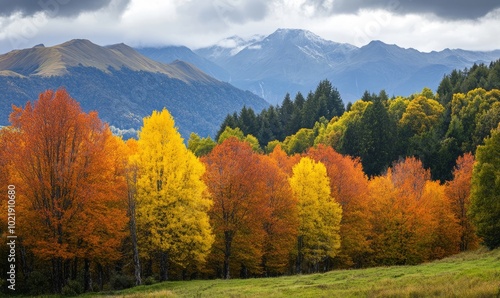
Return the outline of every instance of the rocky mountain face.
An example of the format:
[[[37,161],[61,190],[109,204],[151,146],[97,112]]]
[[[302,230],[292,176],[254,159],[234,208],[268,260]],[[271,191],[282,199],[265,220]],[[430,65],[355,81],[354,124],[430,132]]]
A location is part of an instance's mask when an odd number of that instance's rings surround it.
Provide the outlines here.
[[[246,106],[260,111],[268,105],[263,99],[249,92],[238,89],[228,83],[219,81],[203,72],[192,64],[182,61],[177,61],[167,64],[150,59],[125,44],[120,44],[103,47],[86,40],[72,40],[50,48],[41,45],[28,49],[12,51],[0,56],[0,125],[8,125],[8,116],[11,111],[11,105],[24,106],[26,102],[35,100],[42,91],[49,89],[64,88],[79,102],[85,111],[96,110],[104,121],[108,122],[117,133],[122,133],[126,137],[134,137],[142,124],[142,118],[150,114],[154,110],[159,110],[166,107],[174,117],[182,135],[187,138],[190,132],[195,132],[203,136],[214,135],[225,116]]]

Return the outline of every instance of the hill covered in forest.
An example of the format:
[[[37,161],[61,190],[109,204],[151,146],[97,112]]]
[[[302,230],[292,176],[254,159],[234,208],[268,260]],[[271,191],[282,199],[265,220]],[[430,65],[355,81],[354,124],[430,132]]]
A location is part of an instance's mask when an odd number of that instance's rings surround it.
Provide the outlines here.
[[[137,130],[142,123],[142,118],[156,109],[168,108],[175,117],[181,133],[186,137],[193,131],[203,135],[214,135],[225,114],[247,106],[260,110],[268,106],[264,100],[250,93],[238,89],[229,84],[217,80],[201,71],[191,64],[180,61],[164,64],[145,57],[126,45],[120,44],[104,47],[94,44],[87,40],[73,40],[51,47],[41,45],[28,49],[12,51],[0,56],[0,125],[8,125],[8,116],[11,111],[11,105],[24,106],[26,102],[35,100],[40,93],[48,89],[64,88],[74,96],[86,111],[97,110],[101,118],[113,126],[115,132],[123,134],[127,137],[135,137]]]

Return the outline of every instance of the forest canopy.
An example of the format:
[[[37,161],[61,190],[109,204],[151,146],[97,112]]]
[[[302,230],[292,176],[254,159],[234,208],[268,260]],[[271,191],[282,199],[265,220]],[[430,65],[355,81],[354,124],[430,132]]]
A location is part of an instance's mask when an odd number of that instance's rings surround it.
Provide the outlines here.
[[[493,249],[500,246],[498,231],[500,187],[500,60],[488,66],[480,65],[445,76],[436,93],[427,88],[407,97],[365,92],[361,99],[344,107],[340,95],[329,81],[324,80],[304,98],[299,92],[293,100],[287,93],[281,105],[269,108],[258,114],[247,108],[226,117],[215,140],[192,134],[186,146],[168,110],[156,111],[144,119],[137,139],[124,140],[112,134],[95,112],[86,113],[64,89],[43,92],[35,102],[13,108],[10,126],[0,129],[0,183],[15,195],[17,277],[19,293],[31,295],[54,293],[73,295],[90,291],[112,290],[167,280],[206,278],[249,278],[320,272],[338,269],[419,264],[483,246]],[[1,216],[0,234],[7,235],[8,218]],[[0,201],[3,210],[13,209],[5,198]],[[0,260],[1,268],[8,268],[7,257]],[[0,254],[8,255],[8,246],[1,246]]]

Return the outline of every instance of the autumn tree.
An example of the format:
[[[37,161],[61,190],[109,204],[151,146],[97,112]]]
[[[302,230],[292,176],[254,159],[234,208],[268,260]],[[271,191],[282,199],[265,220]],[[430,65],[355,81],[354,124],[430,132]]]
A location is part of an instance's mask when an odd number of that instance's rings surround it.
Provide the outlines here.
[[[369,183],[370,202],[371,212],[371,223],[373,231],[373,237],[371,240],[370,245],[372,252],[373,265],[392,265],[405,263],[405,252],[403,248],[404,240],[402,237],[404,234],[403,225],[403,213],[400,206],[400,200],[398,200],[397,190],[394,186],[389,175],[377,176],[371,179]]]
[[[303,153],[310,147],[314,144],[315,135],[314,134],[314,130],[310,129],[303,128],[298,130],[296,134],[289,136],[287,136],[283,142],[283,149],[289,154]]]
[[[120,257],[118,250],[125,235],[126,218],[125,193],[126,189],[119,147],[123,145],[121,140],[113,137],[107,125],[101,122],[95,112],[84,113],[77,102],[64,90],[43,92],[33,104],[29,103],[24,107],[14,107],[10,119],[15,132],[9,140],[17,146],[10,146],[9,157],[13,164],[11,176],[19,191],[18,195],[19,211],[18,224],[22,241],[39,259],[49,261],[51,265],[53,288],[54,292],[60,292],[69,278],[76,278],[77,266],[71,266],[73,273],[65,268],[70,268],[69,263],[78,264],[78,260],[84,260],[84,287],[88,289],[90,262],[107,263]]]
[[[282,148],[280,144],[278,144],[269,155],[269,157],[275,161],[280,168],[281,169],[285,172],[287,176],[291,176],[292,174],[292,170],[293,166],[299,162],[301,158],[301,156],[300,155],[296,155],[288,156],[287,154]]]
[[[215,241],[212,251],[212,259],[223,278],[229,279],[238,268],[243,271],[248,270],[259,273],[263,252],[263,245],[266,235],[263,224],[269,217],[270,209],[264,189],[259,156],[255,153],[247,142],[243,142],[234,137],[230,137],[214,148],[212,152],[202,159],[208,169],[203,178],[214,201],[214,205],[210,212],[210,219],[215,235]],[[219,265],[222,258],[222,269]]]
[[[268,156],[261,156],[262,175],[260,178],[264,183],[264,194],[267,206],[269,210],[269,217],[263,221],[263,225],[265,233],[265,238],[263,248],[263,268],[267,276],[285,273],[289,264],[290,258],[295,247],[298,229],[298,218],[297,201],[292,192],[286,173],[279,167],[277,162]]]
[[[375,264],[392,265],[415,264],[424,260],[425,251],[422,251],[430,241],[430,236],[427,230],[426,222],[430,221],[430,216],[426,211],[424,203],[421,199],[423,195],[426,182],[431,178],[428,170],[423,169],[421,162],[414,158],[408,158],[389,169],[386,175],[374,178],[370,183],[370,194],[372,198],[373,209],[372,221],[374,238],[371,244],[374,252],[374,260]]]
[[[205,171],[204,165],[186,148],[180,135],[175,127],[173,118],[165,108],[160,112],[154,111],[151,116],[144,118],[144,124],[139,133],[138,152],[134,159],[138,167],[137,190],[137,223],[140,236],[140,250],[159,257],[160,269],[160,280],[168,280],[168,266],[172,263],[182,267],[192,264],[203,264],[210,249],[213,239],[207,213],[212,203],[206,195],[206,187],[201,177]]]
[[[476,234],[475,228],[469,216],[470,202],[470,195],[472,174],[474,165],[474,158],[472,154],[468,153],[458,158],[453,174],[453,180],[446,183],[446,194],[451,202],[451,207],[460,226],[460,251],[464,251],[477,248],[479,243],[479,240]]]
[[[371,231],[370,220],[371,213],[369,208],[368,199],[368,181],[364,173],[359,159],[354,159],[348,156],[343,156],[335,151],[330,147],[320,145],[315,148],[311,148],[306,154],[313,159],[324,164],[329,178],[331,195],[338,201],[342,208],[342,218],[340,226],[340,236],[342,240],[341,249],[336,258],[338,262],[338,266],[348,267],[352,266],[357,267],[369,266],[367,258],[371,251],[370,246]]]
[[[500,177],[500,123],[496,129],[492,131],[491,136],[485,140],[485,144],[477,147],[476,154],[476,164],[474,167],[472,178],[471,203],[470,213],[477,228],[478,236],[482,237],[484,243],[488,248],[492,249],[500,247]]]
[[[299,221],[299,229],[297,243],[297,256],[296,269],[298,273],[307,268],[310,271],[318,272],[320,263],[336,256],[340,247],[340,237],[339,232],[342,213],[342,208],[331,195],[330,190],[330,183],[325,167],[322,163],[314,161],[308,157],[304,157],[293,168],[293,174],[289,181],[294,195],[298,198]]]
[[[422,167],[422,162],[412,157],[399,162],[389,169],[386,175],[377,177],[370,181],[370,190],[372,209],[373,240],[371,244],[374,254],[374,264],[392,265],[415,264],[449,255],[457,252],[459,240],[458,232],[459,227],[451,208],[451,202],[445,194],[445,187],[437,182],[430,180],[430,171]]]
[[[229,138],[234,137],[241,141],[244,141],[250,144],[250,145],[255,152],[260,152],[261,150],[258,140],[252,135],[250,134],[244,135],[243,131],[239,128],[238,127],[234,128],[234,129],[228,126],[225,129],[220,135],[218,139],[218,143],[220,144],[224,142],[225,140]]]
[[[128,203],[127,214],[129,218],[129,226],[134,266],[135,285],[142,285],[141,268],[138,239],[137,222],[137,196],[138,166],[135,156],[138,151],[138,142],[134,139],[129,139],[126,143],[126,149],[127,163],[125,171],[125,175],[127,182],[127,193]]]
[[[416,264],[426,260],[428,244],[431,240],[431,231],[427,224],[432,220],[427,208],[426,201],[422,199],[427,182],[431,180],[430,171],[424,168],[422,162],[418,159],[414,157],[409,157],[404,160],[397,163],[392,167],[390,175],[392,183],[397,190],[398,201],[397,205],[402,213],[400,229],[401,233],[401,242],[405,244],[401,248],[405,255],[405,264]]]
[[[423,254],[424,261],[439,259],[458,253],[460,250],[460,233],[461,231],[459,223],[452,209],[452,201],[446,196],[445,191],[446,187],[438,181],[429,181],[426,182],[421,200],[420,207],[424,209],[425,215],[429,216],[426,221],[422,223],[422,229],[419,231],[424,234],[425,238],[419,240],[429,239],[425,242],[418,243],[424,247]]]
[[[202,138],[195,133],[191,133],[190,137],[188,141],[188,149],[194,153],[197,157],[200,157],[206,155],[211,152],[211,150],[215,147],[216,143],[216,142],[211,139],[210,137]]]

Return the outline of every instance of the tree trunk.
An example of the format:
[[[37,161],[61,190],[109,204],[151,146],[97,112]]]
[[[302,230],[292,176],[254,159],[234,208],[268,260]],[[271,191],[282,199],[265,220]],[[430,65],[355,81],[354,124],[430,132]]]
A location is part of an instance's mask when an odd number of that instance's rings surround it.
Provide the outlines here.
[[[20,259],[21,266],[22,270],[25,280],[27,280],[30,276],[31,272],[33,271],[33,267],[32,262],[29,262],[28,257],[26,253],[26,249],[24,245],[22,245],[22,241],[19,245]]]
[[[298,251],[296,262],[296,274],[301,274],[302,272],[302,263],[303,255],[302,257],[303,236],[299,236],[298,238],[297,247],[297,253]]]
[[[52,279],[53,289],[54,293],[61,293],[64,284],[63,277],[63,262],[62,258],[54,258],[51,260],[52,266]]]
[[[77,279],[78,267],[78,257],[76,257],[73,259],[73,263],[71,271],[71,278],[72,280],[76,280]]]
[[[103,268],[101,264],[99,263],[97,263],[98,278],[99,290],[102,291],[103,289]]]
[[[224,232],[225,240],[224,261],[223,275],[224,279],[230,279],[230,265],[231,247],[233,235],[233,231],[226,231]]]
[[[132,169],[130,175],[132,176],[130,177],[131,181],[128,182],[129,186],[128,193],[128,211],[130,219],[129,226],[130,230],[133,253],[134,268],[135,284],[140,285],[142,284],[141,273],[141,268],[138,247],[137,233],[136,214],[135,187],[135,183],[137,179],[136,174],[136,170]]]
[[[151,258],[149,258],[146,263],[145,269],[144,276],[148,277],[153,275],[153,271],[152,266],[153,268],[153,262]]]
[[[84,292],[86,292],[92,289],[92,283],[90,273],[90,260],[86,258],[84,260]]]
[[[161,252],[160,255],[160,281],[167,281],[168,279],[168,253],[166,252]]]

